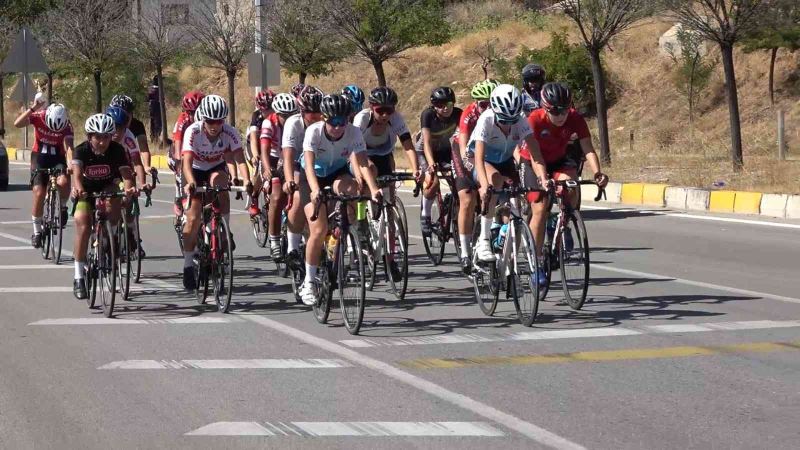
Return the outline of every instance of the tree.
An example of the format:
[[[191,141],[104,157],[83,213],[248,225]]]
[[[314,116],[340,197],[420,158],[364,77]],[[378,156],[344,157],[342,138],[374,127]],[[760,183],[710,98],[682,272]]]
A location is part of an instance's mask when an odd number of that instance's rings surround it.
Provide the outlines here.
[[[327,26],[324,0],[309,0],[300,2],[291,0],[275,0],[274,9],[268,18],[267,46],[280,55],[282,67],[292,73],[299,74],[299,83],[305,83],[307,75],[316,77],[331,74],[334,64],[350,51]]]
[[[670,55],[677,65],[677,69],[674,75],[674,82],[678,91],[686,97],[688,105],[689,121],[693,123],[696,104],[700,93],[708,87],[711,75],[716,65],[714,61],[707,58],[703,46],[703,39],[697,33],[680,28],[677,33],[678,49],[671,49]]]
[[[562,5],[565,14],[575,22],[580,32],[591,61],[594,83],[600,145],[600,158],[604,165],[611,163],[608,129],[605,74],[603,70],[600,54],[614,36],[624,31],[641,18],[650,13],[653,1],[649,0],[565,0]]]
[[[340,0],[328,2],[329,25],[339,32],[344,40],[351,43],[361,57],[372,64],[376,74],[379,86],[387,86],[383,63],[397,56],[405,50],[424,45],[441,45],[450,38],[450,29],[441,2],[436,0]]]
[[[4,60],[11,45],[14,34],[13,29],[14,28],[11,22],[7,20],[5,15],[0,16],[0,61]],[[0,139],[4,138],[5,132],[4,123],[4,99],[5,95],[4,86],[5,73],[0,72]]]
[[[103,110],[102,93],[102,74],[119,58],[123,48],[124,38],[130,17],[128,10],[112,2],[97,2],[93,0],[71,0],[62,2],[59,6],[49,11],[46,15],[45,23],[48,28],[49,43],[55,55],[63,61],[67,61],[71,67],[81,72],[89,72],[93,74],[95,87],[95,110],[98,114]]]
[[[0,0],[0,15],[8,21],[16,25],[30,25],[46,12],[56,6],[58,2],[55,0]]]
[[[758,20],[770,5],[770,0],[665,0],[669,9],[677,20],[684,26],[696,32],[705,39],[715,42],[720,48],[725,79],[725,88],[728,105],[731,137],[731,158],[734,171],[740,171],[743,167],[740,117],[733,54],[733,48],[746,34],[758,26]]]
[[[481,68],[484,74],[484,79],[489,79],[489,69],[495,63],[503,58],[502,52],[498,51],[496,47],[499,41],[495,38],[487,41],[481,45],[479,45],[469,51],[469,54],[478,58],[481,62]]]
[[[230,0],[221,4],[219,9],[214,5],[207,7],[198,5],[189,32],[197,42],[197,46],[200,52],[208,58],[211,66],[226,72],[227,80],[229,111],[229,123],[234,126],[236,122],[235,83],[236,76],[246,65],[246,56],[253,50],[255,42],[255,11],[250,2],[243,0]]]
[[[162,119],[162,142],[167,143],[167,128],[165,97],[165,89],[163,73],[164,67],[174,61],[187,46],[187,35],[171,25],[160,8],[142,14],[139,18],[139,25],[134,34],[132,50],[139,60],[151,66],[156,71],[159,89],[160,112]]]

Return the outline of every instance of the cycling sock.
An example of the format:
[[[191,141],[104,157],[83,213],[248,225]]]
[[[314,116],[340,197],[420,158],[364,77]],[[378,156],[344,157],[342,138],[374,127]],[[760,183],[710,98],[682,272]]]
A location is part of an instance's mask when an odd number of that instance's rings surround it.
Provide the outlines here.
[[[42,217],[33,217],[32,215],[33,230],[34,234],[40,234],[42,231],[42,221],[43,221]]]
[[[430,217],[433,203],[433,199],[429,199],[423,196],[422,201],[422,211],[421,215],[424,217]]]
[[[461,247],[461,257],[469,257],[469,249],[471,245],[471,236],[469,235],[459,234],[459,239]]]
[[[492,219],[491,217],[481,216],[481,239],[491,240],[491,233]]]
[[[287,251],[290,252],[293,250],[299,250],[302,235],[299,233],[294,233],[290,231],[287,231],[287,236],[288,240]]]
[[[184,261],[184,268],[191,267],[192,267],[194,263],[193,260],[195,255],[195,251],[183,251]]]
[[[316,276],[318,267],[306,263],[305,265],[306,269],[305,282],[312,282]]]
[[[84,278],[85,270],[86,263],[84,262],[75,261],[74,264],[74,279],[80,279]]]
[[[270,242],[271,241],[280,241],[280,235],[272,236],[274,235],[269,235]]]

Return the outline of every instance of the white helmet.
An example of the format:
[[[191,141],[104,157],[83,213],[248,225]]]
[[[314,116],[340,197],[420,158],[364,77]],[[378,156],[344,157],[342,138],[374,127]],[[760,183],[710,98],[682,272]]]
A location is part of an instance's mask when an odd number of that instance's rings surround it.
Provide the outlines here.
[[[106,114],[94,114],[87,119],[85,123],[85,130],[87,134],[95,133],[108,134],[115,132],[115,124],[113,118]]]
[[[45,114],[45,122],[48,128],[54,132],[58,132],[64,129],[67,125],[69,121],[67,110],[61,103],[53,103],[47,107]]]
[[[296,114],[299,110],[297,104],[294,97],[290,94],[284,93],[280,93],[272,100],[272,108],[276,113],[281,114]]]
[[[201,113],[199,108],[195,110],[194,115],[194,121],[197,122],[201,122],[203,119],[203,117]]]
[[[203,118],[205,120],[218,120],[225,119],[228,115],[229,110],[225,100],[221,96],[212,94],[203,98],[197,110]]]
[[[520,115],[523,105],[521,96],[519,90],[514,86],[507,84],[501,84],[492,91],[490,98],[490,102],[491,108],[499,119],[504,120],[512,120]]]

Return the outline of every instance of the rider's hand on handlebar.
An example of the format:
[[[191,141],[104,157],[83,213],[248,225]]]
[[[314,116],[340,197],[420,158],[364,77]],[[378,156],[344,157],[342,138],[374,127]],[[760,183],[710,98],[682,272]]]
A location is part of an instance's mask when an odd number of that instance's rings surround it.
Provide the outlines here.
[[[254,190],[254,186],[251,180],[247,180],[247,181],[245,184],[245,188],[248,195],[252,195]]]
[[[84,197],[85,191],[81,188],[77,187],[73,187],[72,192],[72,197],[75,199],[80,199]]]
[[[288,181],[283,184],[282,188],[285,194],[289,195],[290,196],[292,195],[295,189],[295,185],[294,181]]]
[[[383,200],[383,194],[381,190],[380,189],[375,191],[371,192],[372,201],[378,204],[381,204]]]
[[[190,196],[194,193],[196,185],[192,182],[193,183],[186,183],[183,188],[183,190],[186,196]]]
[[[600,188],[605,188],[609,181],[609,177],[601,172],[599,172],[594,175],[594,180]]]

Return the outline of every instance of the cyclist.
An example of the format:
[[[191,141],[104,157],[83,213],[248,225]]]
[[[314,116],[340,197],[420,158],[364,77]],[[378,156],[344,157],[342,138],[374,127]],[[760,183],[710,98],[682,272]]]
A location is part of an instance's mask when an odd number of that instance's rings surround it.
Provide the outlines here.
[[[306,225],[306,220],[296,187],[300,186],[303,175],[299,166],[303,151],[303,141],[306,130],[311,125],[322,120],[320,106],[324,93],[314,86],[303,86],[302,90],[296,96],[296,100],[300,113],[293,115],[286,120],[282,132],[281,142],[284,178],[283,190],[288,196],[292,196],[290,209],[287,214],[287,247],[286,264],[294,270],[299,270],[303,258],[300,252],[300,245],[303,231]]]
[[[315,305],[319,298],[316,276],[323,244],[323,240],[327,233],[327,208],[325,204],[320,205],[317,220],[312,220],[315,205],[322,189],[331,186],[337,194],[356,195],[360,189],[357,180],[362,173],[375,201],[380,203],[381,195],[375,179],[367,169],[366,147],[362,134],[358,128],[348,122],[351,104],[343,95],[326,95],[320,103],[324,121],[311,124],[304,135],[302,164],[306,177],[301,184],[301,197],[309,224],[309,236],[306,248],[306,266],[305,279],[299,291],[300,297],[305,305]]]
[[[135,137],[139,146],[142,160],[145,172],[149,172],[151,167],[151,156],[148,141],[144,124],[134,116],[135,103],[130,96],[123,94],[113,96],[109,106],[121,106],[131,117],[131,121],[128,127]]]
[[[74,253],[75,267],[73,291],[76,298],[83,299],[87,297],[87,288],[85,279],[86,257],[94,204],[84,198],[86,193],[114,192],[118,190],[119,182],[123,181],[126,195],[134,195],[136,191],[132,172],[126,151],[122,146],[111,139],[116,127],[113,118],[105,114],[96,114],[88,118],[85,124],[87,140],[76,147],[71,164],[73,173],[72,182],[72,195],[76,202],[74,217],[76,228],[74,240]],[[120,198],[114,198],[109,201],[109,219],[115,230],[120,217]]]
[[[247,137],[246,154],[249,162],[254,169],[257,165],[258,161],[261,160],[260,141],[260,137],[263,121],[273,113],[271,104],[276,94],[269,88],[260,91],[255,97],[256,110],[252,112],[250,125],[248,129]],[[256,216],[261,212],[258,205],[262,184],[262,180],[261,173],[254,172],[253,177],[253,190],[254,194],[250,196],[250,204],[247,210],[251,216]]]
[[[226,187],[230,185],[230,179],[226,169],[228,164],[235,164],[245,183],[249,193],[252,188],[249,173],[243,153],[240,133],[232,126],[224,122],[228,114],[228,106],[224,99],[217,95],[207,95],[202,100],[197,111],[203,120],[192,124],[186,131],[182,145],[182,162],[184,186],[184,192],[187,196],[194,195],[194,190],[197,185],[204,185],[216,187]],[[188,290],[194,290],[196,286],[194,271],[194,259],[198,230],[202,222],[202,196],[197,196],[185,214],[186,221],[183,232],[184,253],[183,285]],[[224,192],[219,195],[219,202],[223,218],[230,224],[230,201],[228,193]],[[234,248],[235,242],[228,243]]]
[[[474,176],[479,185],[479,194],[482,201],[486,202],[488,197],[488,205],[484,204],[488,214],[481,216],[481,229],[480,238],[474,249],[480,261],[494,261],[495,257],[490,241],[494,207],[497,196],[488,196],[489,187],[500,189],[506,178],[517,184],[521,182],[515,161],[518,157],[517,147],[525,141],[533,157],[532,168],[542,186],[546,186],[546,174],[539,148],[528,123],[522,116],[522,98],[517,88],[507,84],[501,84],[493,90],[490,99],[491,108],[482,113],[470,138],[468,147],[474,151],[475,161]]]
[[[527,120],[533,132],[545,163],[547,172],[554,180],[575,180],[578,176],[577,172],[578,162],[568,156],[567,148],[573,134],[577,134],[580,146],[599,187],[605,187],[609,178],[601,172],[600,162],[594,150],[588,125],[581,115],[572,106],[571,90],[563,83],[546,83],[541,90],[542,108],[532,112]],[[541,255],[541,248],[544,237],[545,221],[552,205],[542,202],[532,203],[532,214],[531,227],[536,243],[537,255]],[[527,146],[522,146],[519,153],[525,163],[531,159]],[[577,193],[573,191],[567,200],[573,207],[577,207]],[[572,236],[567,228],[565,236],[566,245],[571,251]]]
[[[345,86],[340,93],[351,101],[351,111],[348,118],[350,123],[354,123],[353,122],[355,115],[363,109],[365,97],[363,91],[356,85],[353,84]]]
[[[284,180],[283,172],[283,161],[281,157],[281,143],[283,128],[288,118],[299,111],[294,97],[290,94],[280,93],[272,100],[271,108],[274,112],[263,120],[260,131],[260,156],[262,164],[262,171],[260,178],[270,183],[269,194],[271,207],[268,212],[268,223],[270,250],[272,258],[280,261],[283,257],[280,242],[281,212],[284,207],[286,196],[281,187]]]
[[[532,111],[541,107],[541,102],[540,91],[545,81],[546,73],[542,65],[531,63],[523,67],[521,74],[523,90],[522,94],[523,102],[523,111],[527,117]]]
[[[44,104],[44,99],[40,97],[34,102],[32,107],[20,114],[13,124],[19,129],[31,124],[34,128],[34,139],[30,164],[31,172],[31,183],[33,195],[32,208],[32,215],[33,233],[31,237],[31,245],[35,248],[41,247],[42,241],[43,211],[49,178],[47,174],[34,172],[38,169],[60,168],[63,172],[57,179],[62,205],[60,216],[62,228],[66,225],[67,219],[66,201],[69,194],[69,180],[66,168],[67,158],[71,158],[73,150],[73,131],[66,108],[62,105],[55,103],[48,106],[46,110],[39,110]]]
[[[181,173],[181,151],[184,133],[189,126],[195,122],[195,114],[197,109],[205,94],[200,91],[194,90],[186,93],[182,99],[181,105],[182,109],[173,128],[172,137],[172,150],[169,156],[169,168],[175,173],[176,181],[176,187],[174,207],[174,212],[177,217],[183,214],[182,204],[181,199],[182,197],[180,185]]]

